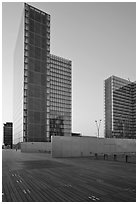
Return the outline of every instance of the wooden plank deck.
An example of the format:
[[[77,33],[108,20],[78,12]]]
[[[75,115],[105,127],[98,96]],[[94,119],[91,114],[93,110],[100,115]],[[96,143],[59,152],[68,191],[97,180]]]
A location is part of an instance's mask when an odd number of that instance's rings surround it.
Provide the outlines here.
[[[132,202],[136,201],[136,165],[131,163],[125,163],[113,161],[100,161],[92,160],[88,158],[62,159],[52,159],[50,155],[38,153],[36,154],[27,153],[25,154],[11,150],[5,151],[3,153],[2,178],[2,193],[3,191],[2,200],[4,202],[127,202]]]

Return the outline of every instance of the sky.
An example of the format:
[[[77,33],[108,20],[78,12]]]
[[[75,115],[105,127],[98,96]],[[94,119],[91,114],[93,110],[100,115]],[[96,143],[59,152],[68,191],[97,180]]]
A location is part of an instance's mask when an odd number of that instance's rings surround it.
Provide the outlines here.
[[[113,75],[132,81],[136,81],[136,4],[132,2],[107,2],[86,2],[68,2],[50,2],[30,2],[29,4],[51,15],[51,54],[63,57],[72,61],[72,132],[77,132],[89,136],[97,136],[97,128],[94,120],[102,120],[100,128],[100,137],[104,136],[104,80]],[[3,2],[2,5],[2,123],[13,121],[13,56],[23,8],[23,3],[11,2]]]

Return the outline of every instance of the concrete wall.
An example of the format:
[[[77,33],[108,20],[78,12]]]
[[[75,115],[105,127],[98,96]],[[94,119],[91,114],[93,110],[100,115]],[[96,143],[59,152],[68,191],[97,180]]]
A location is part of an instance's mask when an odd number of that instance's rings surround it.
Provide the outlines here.
[[[52,136],[52,157],[76,157],[87,156],[91,156],[96,153],[100,154],[105,153],[111,154],[114,153],[124,153],[128,152],[133,153],[131,152],[136,152],[136,140],[132,139],[119,139],[97,138],[84,136],[82,137],[70,137],[56,136]]]
[[[22,143],[21,144],[21,152],[47,152],[47,153],[51,152],[51,142],[24,142]]]

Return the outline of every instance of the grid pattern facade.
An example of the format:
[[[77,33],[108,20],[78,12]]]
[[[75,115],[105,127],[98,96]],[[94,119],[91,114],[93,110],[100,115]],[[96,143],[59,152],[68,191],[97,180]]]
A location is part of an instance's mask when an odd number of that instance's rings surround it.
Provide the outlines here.
[[[14,61],[13,59],[14,65],[14,72],[13,87],[14,85],[13,94],[13,143],[16,144],[23,141],[23,102],[24,98],[23,94],[24,86],[24,57],[23,59],[24,53],[24,29],[23,31],[24,25],[24,21],[23,14],[22,12],[21,20],[18,33],[16,42],[15,46],[14,55]]]
[[[25,142],[41,142],[50,141],[51,135],[55,135],[70,136],[71,134],[71,61],[50,54],[50,15],[44,12],[25,3],[18,35],[14,55],[14,100],[13,115],[14,119],[13,126],[14,144],[24,141]]]
[[[131,125],[131,133],[134,139],[135,137],[136,139],[136,83],[134,82],[135,83],[131,83],[131,97],[132,111],[131,115],[132,119],[131,117],[132,120]]]
[[[49,123],[50,101],[50,15],[47,14],[25,3],[24,13],[25,11],[24,20],[24,129],[24,141],[28,141],[42,142],[47,141],[47,137],[49,137]]]
[[[136,138],[136,84],[134,81],[133,83],[127,80],[122,79],[118,77],[113,76],[105,80],[105,137],[126,138]]]
[[[50,136],[52,135],[67,136],[71,136],[71,61],[58,57],[54,55],[51,55],[50,60]]]

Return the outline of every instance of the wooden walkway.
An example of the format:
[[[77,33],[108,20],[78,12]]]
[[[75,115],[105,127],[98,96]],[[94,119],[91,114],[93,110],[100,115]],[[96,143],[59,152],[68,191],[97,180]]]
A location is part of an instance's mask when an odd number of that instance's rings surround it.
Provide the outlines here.
[[[25,154],[12,152],[10,155],[8,151],[3,153],[3,157],[2,188],[2,201],[5,202],[119,202],[131,202],[136,201],[136,186],[135,181],[136,177],[135,172],[135,164],[117,162],[113,161],[100,161],[92,160],[88,158],[64,159],[53,159],[45,154],[38,154],[35,160],[34,155],[30,154]],[[4,155],[9,154],[8,157]],[[13,153],[13,157],[11,156]]]

